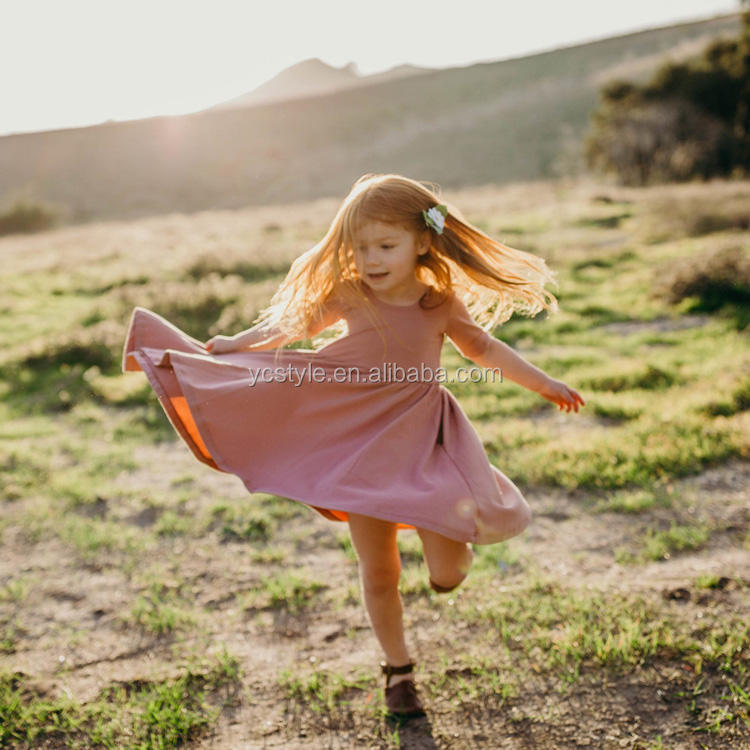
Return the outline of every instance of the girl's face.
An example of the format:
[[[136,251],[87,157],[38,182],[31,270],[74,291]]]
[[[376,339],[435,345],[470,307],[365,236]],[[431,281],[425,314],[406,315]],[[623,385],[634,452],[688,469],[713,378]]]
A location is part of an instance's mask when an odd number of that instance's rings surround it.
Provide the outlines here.
[[[402,294],[407,296],[415,291],[416,283],[415,271],[417,258],[429,251],[430,241],[429,229],[419,236],[398,225],[389,224],[378,221],[371,221],[362,226],[354,238],[354,258],[355,266],[361,278],[376,291],[396,295]]]

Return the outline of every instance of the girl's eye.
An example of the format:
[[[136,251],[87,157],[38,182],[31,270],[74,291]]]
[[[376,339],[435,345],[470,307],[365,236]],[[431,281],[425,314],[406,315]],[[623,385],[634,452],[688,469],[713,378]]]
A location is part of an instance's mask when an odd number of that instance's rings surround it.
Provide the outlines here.
[[[380,246],[384,249],[389,249],[393,247],[392,245],[382,245]]]

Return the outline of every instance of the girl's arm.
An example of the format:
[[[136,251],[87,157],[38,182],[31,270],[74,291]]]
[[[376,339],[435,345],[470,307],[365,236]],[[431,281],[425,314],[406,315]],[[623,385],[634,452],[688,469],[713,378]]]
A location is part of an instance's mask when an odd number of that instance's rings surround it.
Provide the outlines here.
[[[260,324],[232,336],[217,335],[211,338],[206,344],[206,348],[213,354],[218,354],[237,351],[264,350],[281,347],[290,342],[289,338],[274,327],[268,328]]]
[[[585,405],[585,401],[576,390],[553,378],[526,360],[509,346],[500,340],[492,338],[482,354],[470,358],[479,366],[489,369],[501,369],[503,379],[507,378],[557,404],[559,408],[568,411],[572,409],[578,412],[579,405]]]
[[[482,367],[490,369],[499,369],[503,376],[555,403],[562,409],[578,411],[579,404],[586,404],[580,395],[561,381],[552,378],[519,355],[511,347],[487,333],[472,318],[463,302],[454,295],[452,299],[445,331],[463,355]]]
[[[470,358],[481,367],[489,369],[500,369],[504,377],[532,391],[537,392],[543,387],[548,377],[542,370],[536,367],[526,360],[508,345],[498,339],[492,338],[482,354]]]
[[[206,348],[213,354],[217,354],[234,351],[257,351],[278,348],[296,340],[285,335],[276,327],[266,328],[264,324],[259,324],[233,336],[215,336],[206,343]],[[329,304],[323,310],[322,315],[312,321],[307,330],[307,338],[311,338],[335,323],[341,316],[340,309],[334,304]]]

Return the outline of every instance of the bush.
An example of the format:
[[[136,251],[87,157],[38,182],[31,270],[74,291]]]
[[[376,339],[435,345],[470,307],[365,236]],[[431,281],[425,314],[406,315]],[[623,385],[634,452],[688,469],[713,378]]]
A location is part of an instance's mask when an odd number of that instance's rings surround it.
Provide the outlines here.
[[[750,172],[750,144],[748,140],[748,108],[750,104],[750,88],[746,85],[750,72],[750,11],[741,15],[740,35],[736,38],[715,40],[705,47],[701,55],[686,64],[668,62],[643,86],[620,80],[610,82],[600,90],[601,102],[591,115],[591,128],[584,143],[584,155],[588,166],[596,170],[614,173],[622,184],[641,185],[669,181],[681,181],[718,176],[742,176]]]
[[[48,204],[26,197],[22,197],[17,199],[0,214],[0,236],[17,233],[29,233],[45,230],[55,225],[59,220],[60,216],[58,210]]]
[[[703,112],[691,102],[673,98],[668,100],[611,105],[595,118],[595,129],[587,136],[585,149],[588,165],[595,169],[616,174],[623,185],[644,185],[662,182],[691,180],[696,174],[705,177],[728,175],[737,160],[733,155],[732,131],[728,125],[709,113]]]
[[[670,304],[675,304],[689,297],[698,297],[698,304],[693,308],[711,312],[728,303],[745,307],[750,306],[750,258],[740,245],[712,251],[693,257],[681,260],[667,270],[662,278],[655,284],[654,291],[656,295],[665,298]]]

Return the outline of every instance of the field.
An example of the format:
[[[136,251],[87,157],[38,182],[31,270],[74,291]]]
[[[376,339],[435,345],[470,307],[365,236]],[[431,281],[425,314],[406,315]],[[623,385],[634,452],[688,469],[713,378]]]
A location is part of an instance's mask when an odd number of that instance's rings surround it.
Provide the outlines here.
[[[667,295],[678,275],[747,251],[750,240],[750,181],[628,189],[581,180],[478,187],[444,194],[483,229],[513,246],[537,252],[558,272],[560,312],[552,317],[515,318],[494,332],[529,360],[579,390],[588,403],[578,414],[564,412],[512,383],[449,385],[476,427],[492,460],[522,488],[536,516],[528,530],[506,543],[475,548],[475,564],[464,585],[448,596],[431,592],[415,532],[401,531],[402,591],[411,650],[428,717],[399,726],[386,721],[378,663],[382,657],[360,600],[356,563],[345,525],[327,521],[299,502],[247,491],[238,479],[199,464],[175,434],[142,373],[120,373],[120,358],[130,312],[135,304],[152,309],[201,340],[247,328],[281,279],[291,260],[321,237],[337,206],[333,200],[102,223],[0,239],[0,544],[0,746],[19,748],[524,748],[546,750],[565,748],[750,748],[750,355],[747,288],[731,273],[674,302]],[[468,364],[446,340],[442,364],[450,368]]]

